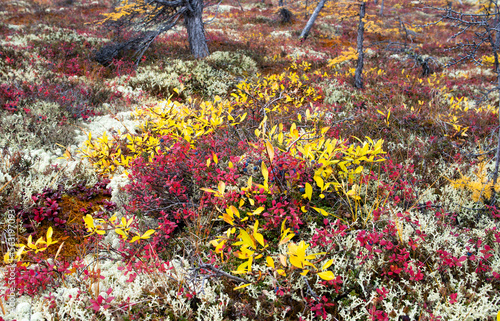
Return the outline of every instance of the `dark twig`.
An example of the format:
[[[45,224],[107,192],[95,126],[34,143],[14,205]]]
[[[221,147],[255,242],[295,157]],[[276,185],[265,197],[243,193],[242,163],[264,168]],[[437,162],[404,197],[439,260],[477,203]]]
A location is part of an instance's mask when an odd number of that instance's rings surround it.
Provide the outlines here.
[[[306,283],[307,287],[307,293],[311,294],[318,302],[320,300],[319,296],[313,291],[306,277],[304,276],[302,276],[303,281]]]

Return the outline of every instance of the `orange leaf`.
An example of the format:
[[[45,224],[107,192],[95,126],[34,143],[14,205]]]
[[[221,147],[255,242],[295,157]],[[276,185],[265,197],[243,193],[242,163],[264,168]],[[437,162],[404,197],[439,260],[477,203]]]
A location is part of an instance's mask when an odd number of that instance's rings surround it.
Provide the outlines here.
[[[274,158],[275,152],[274,154],[274,149],[270,142],[268,141],[265,142],[267,152],[269,156],[270,162],[272,163]]]

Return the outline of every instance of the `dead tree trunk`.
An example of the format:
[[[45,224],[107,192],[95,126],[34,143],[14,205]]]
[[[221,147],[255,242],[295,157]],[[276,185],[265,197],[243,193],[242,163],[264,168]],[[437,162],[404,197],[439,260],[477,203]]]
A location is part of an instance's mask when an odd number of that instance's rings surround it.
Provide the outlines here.
[[[202,19],[203,5],[203,1],[199,0],[188,0],[190,7],[184,14],[185,24],[187,31],[190,50],[196,59],[203,58],[209,55],[208,47],[205,35],[204,25]]]
[[[498,137],[496,155],[495,166],[492,179],[493,183],[493,195],[495,195],[495,187],[497,183],[498,179],[499,170],[500,164],[500,128],[498,131]],[[500,72],[497,67],[497,90],[500,95]],[[499,116],[499,122],[500,120],[500,114]],[[500,110],[500,105],[499,108]]]
[[[497,86],[483,94],[483,99],[487,99],[489,94],[494,90],[500,93],[500,28],[500,10],[498,0],[490,0],[488,5],[483,6],[485,12],[477,13],[466,13],[452,9],[452,2],[449,3],[447,8],[438,8],[442,13],[439,22],[447,20],[451,22],[453,27],[459,30],[449,39],[455,39],[459,37],[467,39],[452,46],[456,49],[461,49],[462,51],[458,57],[451,60],[445,67],[449,67],[467,61],[477,61],[480,52],[482,53],[484,43],[488,45],[494,58],[494,70],[497,74],[496,82]],[[490,205],[496,205],[497,210],[499,202],[497,197],[499,193],[495,189],[496,184],[498,183],[500,166],[500,128],[498,134],[495,159],[495,166],[492,175],[492,194],[490,200]],[[476,216],[478,221],[482,212],[478,211]]]
[[[364,63],[363,43],[364,37],[364,25],[365,9],[366,3],[363,1],[360,6],[359,21],[357,40],[357,48],[358,58],[357,65],[355,73],[355,79],[354,83],[355,87],[359,89],[363,88],[363,83],[362,74]]]
[[[306,25],[302,32],[300,36],[301,39],[305,40],[308,36],[311,29],[317,17],[324,6],[324,5],[326,2],[326,0],[320,0],[320,1],[314,11]]]
[[[381,0],[381,5],[379,13],[380,16],[383,16],[384,12],[384,0]]]
[[[494,42],[492,40],[493,55],[494,57],[495,71],[497,74],[497,90],[500,95],[500,65],[498,52],[500,49],[500,35],[499,31],[500,23],[500,15],[496,18],[496,31]],[[500,130],[499,128],[496,155],[495,166],[492,179],[493,183],[493,195],[495,195],[495,185],[497,184],[499,172],[500,162]],[[499,122],[500,120],[500,112],[499,114]],[[500,111],[500,105],[499,108]]]

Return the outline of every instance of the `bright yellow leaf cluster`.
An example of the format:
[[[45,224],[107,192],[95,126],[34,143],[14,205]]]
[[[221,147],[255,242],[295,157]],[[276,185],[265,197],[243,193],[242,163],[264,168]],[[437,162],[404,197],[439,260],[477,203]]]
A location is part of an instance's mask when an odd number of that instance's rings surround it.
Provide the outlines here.
[[[269,158],[272,162],[271,156],[274,157],[275,149],[291,155],[300,160],[304,161],[314,169],[314,183],[320,191],[319,197],[324,198],[326,192],[335,191],[346,198],[349,204],[354,200],[353,208],[351,208],[353,220],[357,219],[358,206],[361,199],[359,182],[364,170],[364,166],[386,160],[381,157],[385,153],[382,147],[384,140],[373,141],[369,136],[363,141],[353,136],[359,143],[349,143],[340,139],[332,139],[327,137],[327,133],[330,127],[319,127],[322,117],[321,112],[314,110],[306,109],[305,117],[299,116],[300,121],[311,123],[308,130],[299,129],[296,123],[292,123],[289,130],[285,130],[283,124],[276,125],[266,133],[258,132],[259,137],[263,139]],[[303,197],[312,202],[313,196],[313,183],[305,182]],[[267,191],[271,188],[268,186],[267,167],[263,165],[262,172],[264,179],[264,185],[258,185]],[[292,190],[293,180],[286,180],[287,187]],[[326,216],[330,215],[338,217],[321,209],[317,211]],[[261,122],[259,129],[263,127]]]
[[[358,58],[358,53],[356,48],[350,47],[342,52],[341,54],[333,59],[329,60],[328,65],[330,67],[336,67],[337,65],[346,61],[353,60],[357,60]]]
[[[500,192],[500,184],[498,183],[494,185],[493,182],[489,179],[486,166],[487,162],[483,159],[478,165],[477,169],[474,173],[475,179],[467,176],[461,175],[462,177],[456,180],[450,180],[453,187],[459,189],[464,189],[468,190],[472,192],[472,198],[475,202],[482,201],[486,201],[490,199],[494,188],[495,192]]]
[[[32,240],[32,235],[28,235],[27,244],[18,244],[15,246],[19,247],[14,256],[14,258],[10,258],[10,252],[5,253],[4,258],[4,262],[8,264],[12,263],[15,260],[19,262],[24,254],[32,251],[36,253],[44,251],[51,245],[57,243],[58,241],[52,239],[53,231],[52,227],[48,227],[46,235],[46,241],[41,236],[34,244]]]
[[[316,256],[326,254],[324,253],[318,253],[314,254],[306,255],[306,249],[310,246],[303,241],[299,241],[301,242],[297,245],[296,243],[289,243],[288,250],[287,254],[289,255],[290,263],[294,266],[301,269],[305,269],[306,266],[310,266],[314,268],[314,264],[309,261],[316,258]]]
[[[199,137],[209,134],[219,128],[227,126],[235,126],[245,119],[246,114],[235,116],[231,114],[233,110],[231,103],[216,96],[213,101],[205,101],[198,105],[190,105],[168,100],[154,106],[135,110],[135,115],[142,121],[138,130],[139,134],[135,135],[119,133],[112,138],[105,133],[99,138],[93,139],[90,133],[79,152],[89,159],[101,174],[113,174],[120,165],[125,169],[129,167],[130,162],[138,157],[147,157],[150,162],[160,152],[162,137],[166,136],[177,140],[185,140],[194,147]],[[165,146],[166,150],[171,146]]]
[[[84,218],[85,225],[90,234],[86,235],[89,236],[95,233],[100,235],[104,235],[108,229],[113,229],[124,241],[129,239],[131,233],[135,234],[129,242],[129,243],[133,243],[142,240],[149,239],[151,235],[155,233],[155,230],[150,229],[143,234],[142,235],[136,232],[131,232],[131,226],[134,221],[134,218],[127,219],[124,217],[122,217],[119,223],[115,213],[109,220],[99,219],[95,219],[88,213]],[[106,227],[110,226],[110,228]]]
[[[260,207],[251,212],[240,214],[240,211],[234,206],[228,206],[219,218],[222,218],[224,221],[232,226],[226,231],[225,235],[219,237],[215,240],[211,241],[211,244],[215,247],[216,253],[222,253],[224,246],[230,239],[234,239],[233,235],[238,231],[239,233],[237,237],[236,237],[239,241],[231,243],[233,247],[239,247],[239,250],[233,254],[240,259],[248,260],[240,265],[234,273],[250,273],[252,270],[253,259],[258,259],[262,257],[262,253],[268,246],[265,241],[263,235],[259,231],[259,220],[253,217],[257,217],[264,211],[264,207]],[[249,217],[252,217],[253,225],[249,222]]]
[[[297,71],[297,70],[301,70],[305,72],[311,69],[312,64],[304,60],[299,64],[294,61],[292,63],[288,69],[291,69]]]
[[[235,101],[237,107],[254,110],[263,111],[267,117],[267,120],[272,124],[274,120],[274,114],[279,115],[288,115],[291,108],[298,108],[304,105],[308,100],[315,101],[321,98],[313,87],[307,84],[309,80],[306,74],[300,75],[295,72],[275,74],[262,77],[258,75],[251,81],[244,81],[238,84],[235,92],[231,94]],[[298,68],[311,68],[306,62],[299,65],[294,66]],[[292,64],[292,70],[294,65]]]
[[[314,177],[315,182],[322,192],[326,190],[331,186],[340,186],[332,176],[335,172],[339,177],[348,179],[351,183],[363,170],[362,163],[369,163],[380,162],[386,160],[380,156],[385,153],[382,148],[383,140],[374,141],[370,138],[366,136],[366,141],[362,141],[356,138],[361,144],[348,144],[344,141],[325,137],[330,127],[324,127],[318,130],[314,127],[307,131],[303,130],[299,131],[296,124],[292,123],[289,131],[285,131],[282,123],[273,127],[266,138],[275,143],[281,152],[288,152],[293,156],[310,164],[317,164]],[[306,116],[306,120],[311,119],[311,112],[307,109]],[[306,191],[311,189],[306,184]],[[305,195],[310,199],[310,192]]]
[[[154,12],[154,6],[148,5],[142,0],[132,0],[130,4],[128,0],[123,0],[119,6],[114,10],[116,11],[106,14],[107,13],[102,14],[105,18],[97,23],[102,24],[109,21],[117,21],[124,17],[130,16],[134,14],[144,14],[148,12]]]
[[[264,240],[263,235],[258,230],[259,221],[256,219],[254,225],[249,228],[238,228],[239,233],[237,237],[237,241],[231,243],[232,235],[236,235],[237,228],[233,227],[229,228],[224,235],[210,242],[215,248],[216,253],[222,254],[225,245],[230,241],[232,249],[239,248],[232,253],[238,258],[245,261],[238,266],[232,273],[237,274],[252,274],[252,267],[256,260],[263,258],[270,245],[268,241]],[[282,222],[281,229],[281,236],[278,244],[272,244],[273,248],[289,243],[287,252],[288,256],[281,254],[275,255],[280,263],[281,268],[277,268],[275,261],[270,253],[266,258],[266,265],[274,271],[275,276],[280,275],[284,277],[294,269],[300,269],[300,274],[305,276],[311,269],[318,270],[309,260],[314,260],[317,256],[327,254],[325,253],[306,254],[306,250],[310,245],[301,240],[298,244],[288,242],[296,235],[290,232],[290,228],[285,228],[286,219]],[[331,259],[322,266],[323,271],[318,273],[319,277],[325,280],[330,280],[334,278],[332,271],[325,271],[332,263]],[[239,211],[233,206],[226,210],[230,218],[236,216],[240,218]],[[253,213],[262,212],[260,208]],[[241,221],[246,221],[247,217]]]

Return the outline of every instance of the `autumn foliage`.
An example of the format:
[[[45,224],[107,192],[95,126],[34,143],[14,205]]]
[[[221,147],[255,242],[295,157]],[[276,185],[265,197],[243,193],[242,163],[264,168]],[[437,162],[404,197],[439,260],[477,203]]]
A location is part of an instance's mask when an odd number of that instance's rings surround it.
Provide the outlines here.
[[[15,245],[2,245],[0,320],[200,320],[495,320],[500,307],[500,213],[497,199],[500,187],[491,180],[498,123],[498,95],[480,101],[480,92],[493,88],[492,54],[481,48],[482,66],[467,63],[444,68],[458,53],[444,49],[453,32],[446,23],[422,27],[436,20],[436,12],[415,2],[385,1],[384,16],[378,14],[380,3],[366,3],[364,90],[352,87],[356,62],[357,2],[327,2],[306,41],[297,38],[314,6],[300,2],[286,5],[295,18],[285,25],[276,15],[277,2],[240,2],[206,8],[206,31],[211,57],[193,61],[183,32],[169,32],[157,38],[135,67],[132,57],[125,54],[105,67],[92,60],[94,52],[120,35],[114,30],[89,22],[115,18],[111,2],[97,1],[6,3],[0,29],[6,37],[0,50],[0,201],[2,231],[16,230]],[[468,12],[479,10],[479,6],[466,1],[452,5]],[[424,76],[420,62],[427,61],[433,72]],[[15,225],[7,213],[15,213]]]

